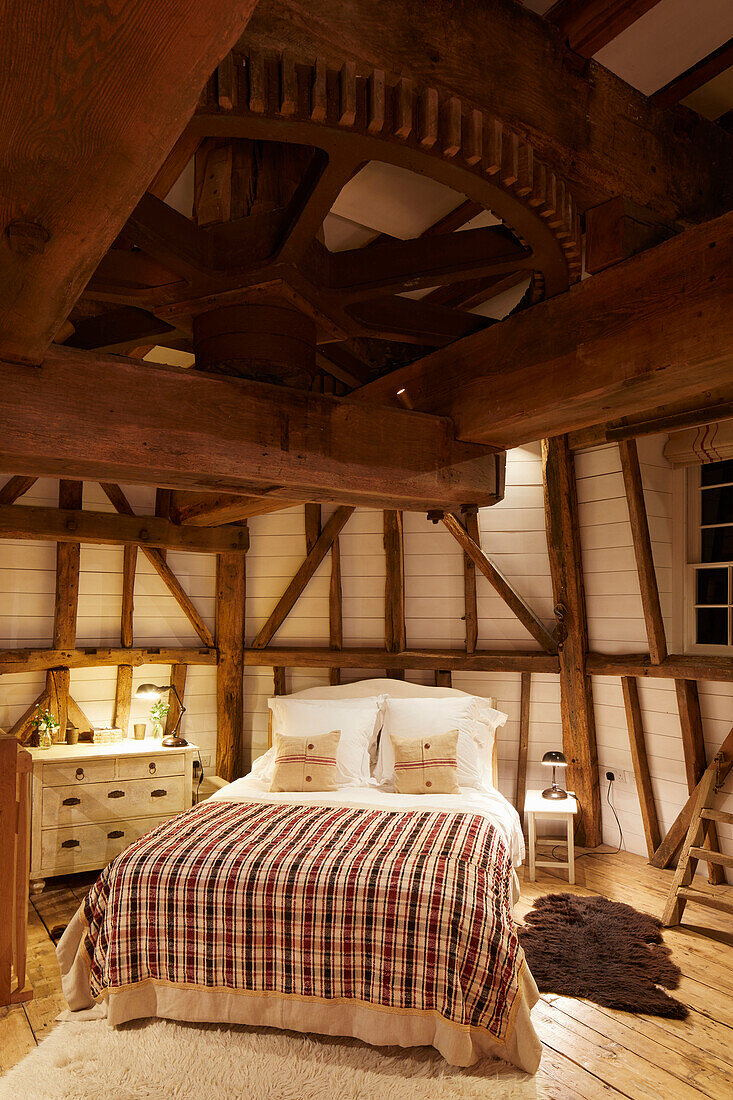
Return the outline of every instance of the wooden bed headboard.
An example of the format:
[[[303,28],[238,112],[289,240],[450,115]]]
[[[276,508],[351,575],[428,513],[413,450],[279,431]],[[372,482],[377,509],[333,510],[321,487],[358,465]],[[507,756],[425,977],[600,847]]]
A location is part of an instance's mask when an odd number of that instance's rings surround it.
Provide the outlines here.
[[[290,694],[288,698],[307,698],[318,699],[341,698],[356,698],[371,695],[392,695],[402,698],[423,698],[427,696],[443,697],[453,695],[464,695],[469,694],[458,689],[429,687],[391,679],[370,679],[349,684],[306,689]],[[498,774],[498,731],[494,739],[492,757],[492,774],[495,784]],[[272,747],[272,710],[268,707],[268,748]],[[492,697],[484,697],[489,705],[496,710],[496,699]]]

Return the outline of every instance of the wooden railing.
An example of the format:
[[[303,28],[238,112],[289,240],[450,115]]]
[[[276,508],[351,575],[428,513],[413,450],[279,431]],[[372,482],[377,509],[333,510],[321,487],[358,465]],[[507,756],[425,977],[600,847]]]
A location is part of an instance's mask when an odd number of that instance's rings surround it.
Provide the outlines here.
[[[30,847],[30,783],[31,755],[19,746],[14,738],[0,736],[0,889],[0,1007],[31,1000],[33,993],[26,986],[28,892]]]

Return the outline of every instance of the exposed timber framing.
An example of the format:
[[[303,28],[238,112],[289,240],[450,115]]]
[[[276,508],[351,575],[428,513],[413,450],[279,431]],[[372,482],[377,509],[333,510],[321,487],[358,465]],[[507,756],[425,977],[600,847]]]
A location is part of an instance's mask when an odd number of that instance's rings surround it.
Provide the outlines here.
[[[451,670],[437,670],[436,668],[434,675],[434,684],[436,687],[447,688],[452,688],[452,674]]]
[[[682,844],[690,824],[694,808],[699,792],[700,787],[699,782],[690,794],[689,798],[675,820],[661,843],[650,860],[651,865],[658,868],[666,868],[672,864],[677,851]],[[718,779],[719,785],[724,783],[733,766],[733,727],[727,735],[716,754],[722,758]]]
[[[679,102],[728,69],[733,65],[733,37],[710,54],[699,61],[659,89],[650,97],[653,104],[664,108],[669,107]]]
[[[246,580],[246,557],[238,554],[219,554],[217,558],[217,619],[216,626],[218,650],[217,681],[217,729],[216,774],[230,783],[242,773],[242,750],[244,703],[243,672]]]
[[[278,494],[248,497],[229,494],[204,494],[181,491],[173,491],[171,502],[171,518],[178,524],[204,527],[241,522],[255,516],[262,515],[292,507],[299,502],[280,497]]]
[[[385,582],[385,645],[388,652],[394,653],[406,649],[404,550],[403,517],[401,512],[386,510],[383,515],[384,541],[386,571]]]
[[[616,654],[589,653],[586,664],[590,675],[651,677],[678,680],[682,679],[718,682],[733,682],[733,661],[728,657],[704,656],[680,654],[671,654],[662,662],[658,664],[652,662],[650,656],[642,653]]]
[[[12,476],[0,489],[0,506],[12,505],[16,500],[30,489],[37,479],[29,477]]]
[[[148,664],[167,665],[178,663],[204,665],[215,665],[217,661],[216,649],[212,648],[172,647],[160,647],[110,648],[45,649],[21,648],[0,650],[0,674],[7,674],[43,670],[65,666],[71,668],[87,668],[117,666],[127,664],[137,667]]]
[[[171,683],[176,689],[181,700],[184,700],[187,676],[187,666],[184,664],[172,664],[170,676]],[[171,735],[180,714],[180,707],[177,699],[172,689],[168,696],[169,709],[166,716],[165,731],[165,735]]]
[[[329,587],[329,642],[331,647],[339,649],[343,646],[343,625],[340,545],[338,535],[333,541],[330,552],[331,556],[331,573]],[[306,503],[304,511],[304,516],[306,543],[306,552],[310,553],[317,541],[322,529],[322,510],[320,504]],[[341,679],[339,668],[335,667],[329,669],[329,681],[331,685],[338,685]]]
[[[161,7],[146,0],[127,0],[115,9],[86,0],[72,7],[55,1],[44,4],[42,32],[24,23],[25,4],[14,3],[4,11],[8,27],[0,45],[0,68],[6,75],[1,139],[8,156],[0,195],[4,226],[13,230],[0,275],[0,350],[14,360],[40,361],[96,267],[165,158],[194,109],[204,82],[247,24],[255,0],[232,5],[222,0],[176,0]],[[28,143],[15,140],[18,131],[33,136],[34,148],[43,149],[43,170],[29,171]]]
[[[213,635],[164,558],[160,550],[141,545],[141,549],[181,608],[201,640],[207,648],[215,648],[215,641]],[[135,514],[124,493],[117,484],[102,482],[101,486],[110,501],[121,515],[134,516]]]
[[[57,542],[56,553],[56,586],[54,612],[53,649],[75,648],[76,638],[79,586],[80,546],[78,541],[66,543]],[[59,724],[57,738],[62,743],[65,739],[67,722],[70,679],[69,667],[62,666],[55,669],[49,669],[46,678],[46,690],[50,699],[49,709],[53,712]],[[59,516],[66,510],[77,510],[81,508],[83,491],[82,482],[63,480],[59,484]]]
[[[59,543],[94,543],[115,545],[133,543],[163,550],[172,549],[210,553],[235,551],[246,552],[248,541],[247,528],[230,525],[208,528],[182,527],[155,516],[130,516],[70,509],[60,510],[47,507],[25,506],[0,506],[0,539],[53,540]]]
[[[627,503],[630,517],[633,544],[650,655],[653,662],[660,663],[668,656],[664,622],[662,614],[645,502],[642,477],[636,440],[626,440],[619,443],[619,450]]]
[[[588,273],[595,274],[669,238],[678,231],[675,227],[637,204],[632,203],[626,196],[619,195],[587,211],[585,216],[586,236],[585,268]]]
[[[648,853],[651,858],[661,842],[661,835],[648,761],[642,715],[636,678],[622,677],[621,682],[634,773]]]
[[[464,551],[463,557],[464,569],[464,591],[466,646],[466,653],[475,653],[478,642],[478,624],[476,566],[472,557]],[[468,507],[461,510],[464,518],[467,535],[480,550],[481,539],[477,507]]]
[[[286,671],[285,667],[279,666],[275,666],[273,669],[273,694],[276,696],[282,696],[287,694],[287,688]]]
[[[452,514],[444,514],[439,517],[441,521],[492,586],[525,628],[547,653],[557,653],[557,646],[551,634],[509,582],[468,534],[466,528]]]
[[[392,401],[398,389],[404,388],[413,409],[452,417],[458,437],[507,447],[604,424],[621,416],[653,416],[665,403],[698,401],[714,380],[716,391],[733,385],[733,219],[733,212],[690,230],[593,276],[567,291],[370,383],[349,396],[381,405]]]
[[[462,96],[470,87],[472,102],[533,142],[538,158],[561,167],[583,207],[593,206],[616,194],[624,194],[671,217],[706,218],[731,206],[720,179],[732,178],[731,148],[712,124],[693,117],[666,114],[613,74],[591,60],[581,65],[556,28],[512,0],[486,0],[481,4],[456,5],[449,0],[420,5],[419,43],[415,36],[414,11],[408,0],[401,0],[384,7],[375,21],[372,0],[318,0],[316,10],[308,0],[272,0],[259,8],[240,41],[241,49],[289,49],[301,60],[322,59],[322,63],[340,69],[347,57],[359,72],[371,70],[377,57],[388,79],[399,77],[447,96]],[[686,157],[679,157],[680,126],[686,135]]]
[[[402,670],[408,669],[423,670],[512,672],[532,671],[550,673],[559,673],[559,661],[557,656],[535,651],[501,651],[479,650],[470,655],[460,650],[414,648],[391,654],[381,647],[347,647],[337,650],[326,647],[290,647],[269,645],[261,648],[246,648],[244,660],[246,666],[270,667],[343,668]]]
[[[504,456],[489,448],[456,441],[450,420],[425,416],[403,409],[382,409],[377,413],[360,402],[220,375],[212,375],[125,358],[54,347],[39,368],[0,362],[0,385],[7,414],[0,439],[0,465],[22,475],[67,476],[168,487],[253,494],[287,485],[287,499],[355,504],[412,508],[457,507],[465,503],[492,504],[500,497]],[[54,426],[52,445],[38,442],[47,436],[50,416]],[[149,402],[151,385],[157,394],[154,406]]]
[[[602,425],[597,425],[569,434],[570,449],[577,450],[598,446],[610,442],[619,442],[626,439],[637,439],[649,435],[704,425],[733,418],[733,391],[706,388],[696,400],[673,403],[659,408],[651,418],[635,416],[621,418]]]
[[[693,792],[706,770],[707,763],[697,682],[692,680],[676,680],[675,685],[683,748],[683,752],[689,794]],[[716,822],[712,821],[705,825],[705,846],[718,853],[719,847]],[[719,884],[725,881],[723,870],[717,863],[709,862],[708,867],[708,879],[713,884]]]
[[[577,792],[584,809],[583,833],[585,846],[593,847],[602,842],[600,790],[595,722],[591,682],[586,663],[588,644],[586,608],[581,555],[574,461],[565,436],[542,441],[543,478],[548,551],[555,604],[562,607],[567,634],[559,651],[562,726],[565,751],[569,766],[569,781]]]
[[[281,626],[330,549],[334,540],[338,535],[353,512],[354,507],[339,507],[328,520],[310,551],[273,610],[268,619],[252,642],[252,649],[261,649],[268,645]]]
[[[557,0],[543,16],[559,29],[571,49],[589,59],[655,6],[660,0]]]
[[[520,720],[517,765],[517,772],[514,805],[520,816],[520,820],[523,820],[526,790],[530,719],[531,693],[531,672],[522,672],[521,676],[520,713]]]

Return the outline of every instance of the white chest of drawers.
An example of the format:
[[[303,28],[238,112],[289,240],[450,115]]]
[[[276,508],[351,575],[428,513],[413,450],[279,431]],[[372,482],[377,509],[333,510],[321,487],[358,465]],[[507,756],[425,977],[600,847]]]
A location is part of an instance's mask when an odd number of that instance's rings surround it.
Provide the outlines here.
[[[47,750],[32,749],[31,824],[31,854],[30,877],[32,891],[42,890],[46,877],[102,868],[130,844],[160,823],[191,806],[193,757],[197,747],[164,748],[157,739],[129,740],[113,745],[56,745]]]

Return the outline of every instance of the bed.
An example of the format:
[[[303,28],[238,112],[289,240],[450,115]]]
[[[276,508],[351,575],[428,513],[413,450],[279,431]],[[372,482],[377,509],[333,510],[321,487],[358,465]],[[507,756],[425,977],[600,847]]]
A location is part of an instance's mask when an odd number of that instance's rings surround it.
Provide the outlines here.
[[[196,807],[160,826],[128,848],[104,870],[66,930],[57,948],[64,992],[73,1014],[104,1013],[112,1026],[147,1017],[276,1027],[303,1032],[353,1036],[374,1045],[433,1045],[451,1064],[468,1065],[487,1055],[498,1056],[531,1073],[537,1070],[542,1050],[529,1016],[538,994],[515,933],[511,912],[519,891],[515,870],[524,855],[519,815],[494,787],[460,788],[456,794],[400,794],[371,785],[334,790],[273,792],[257,768]],[[307,691],[287,698],[359,698],[381,693],[408,698],[461,696],[452,689],[427,689],[399,681],[374,681]]]

